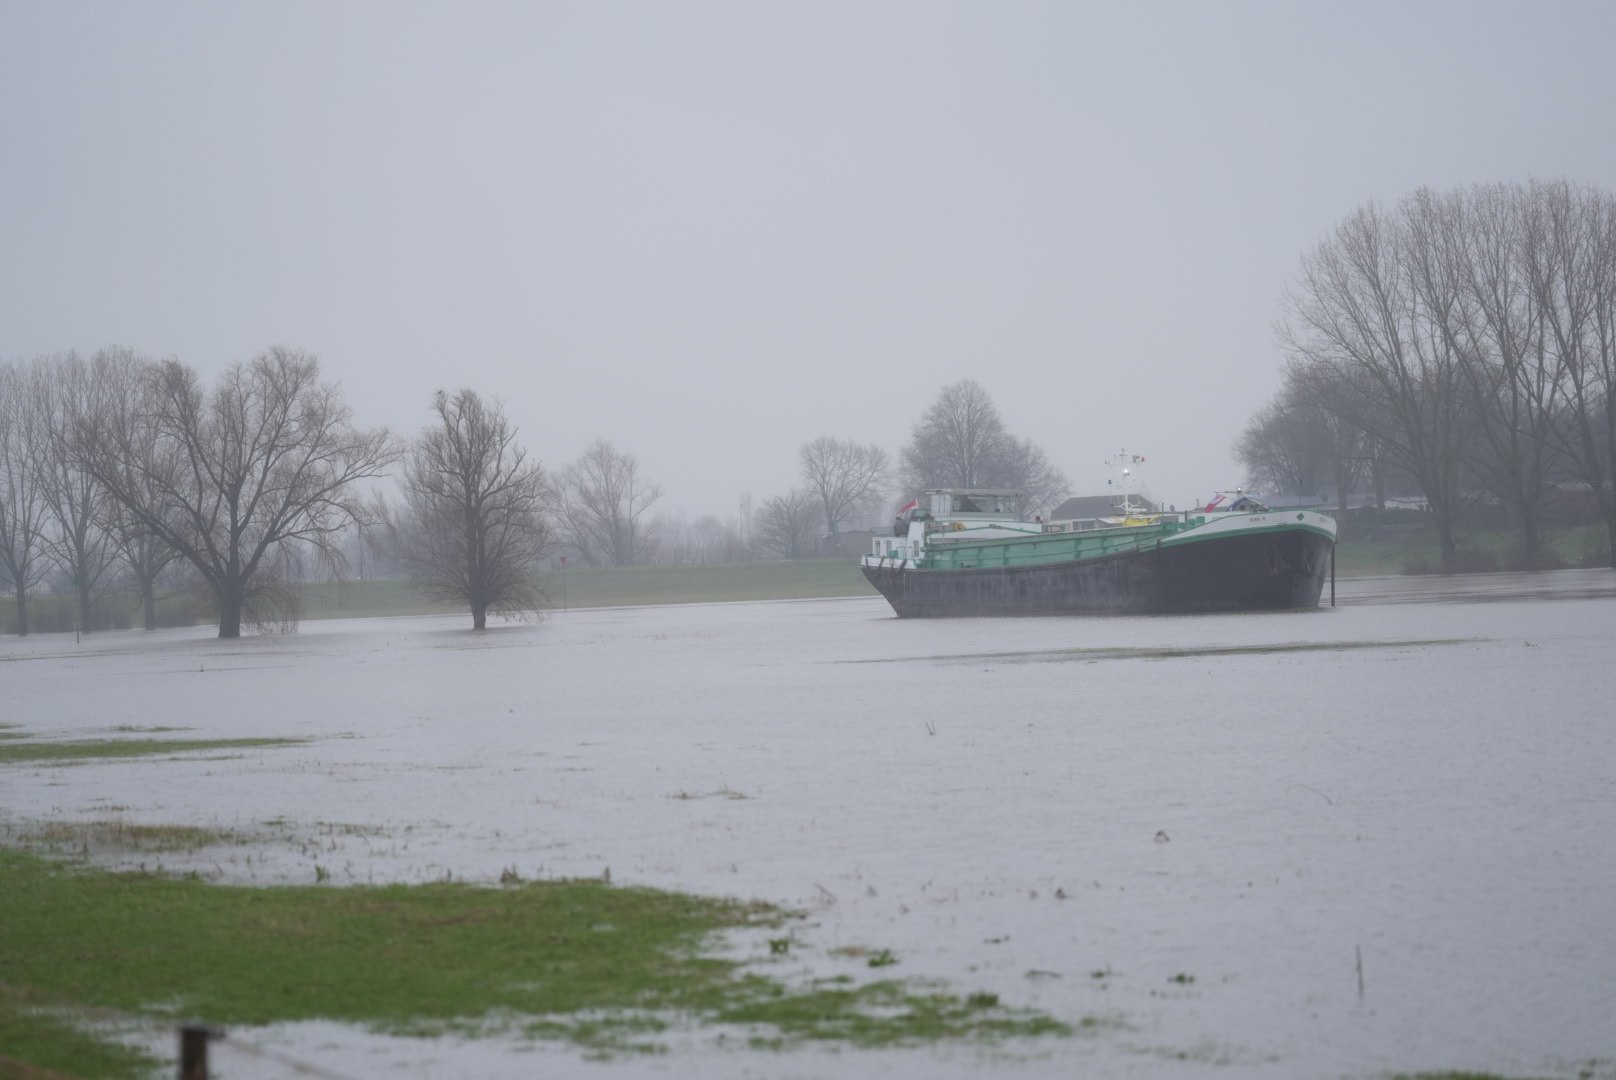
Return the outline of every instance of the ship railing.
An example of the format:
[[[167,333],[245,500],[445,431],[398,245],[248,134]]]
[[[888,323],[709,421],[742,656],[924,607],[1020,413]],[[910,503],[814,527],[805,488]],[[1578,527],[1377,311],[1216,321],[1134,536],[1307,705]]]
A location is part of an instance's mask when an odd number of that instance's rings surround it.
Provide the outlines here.
[[[1047,534],[1046,546],[1019,541],[999,542],[984,540],[972,543],[968,547],[928,549],[915,564],[926,569],[958,568],[963,569],[996,568],[1052,564],[1067,558],[1087,559],[1150,550],[1164,536],[1175,530],[1163,529],[1117,529],[1110,535],[1078,538],[1081,534],[1064,534],[1073,538],[1065,541],[1057,538],[1059,534]],[[1052,546],[1059,546],[1066,551],[1052,551]]]

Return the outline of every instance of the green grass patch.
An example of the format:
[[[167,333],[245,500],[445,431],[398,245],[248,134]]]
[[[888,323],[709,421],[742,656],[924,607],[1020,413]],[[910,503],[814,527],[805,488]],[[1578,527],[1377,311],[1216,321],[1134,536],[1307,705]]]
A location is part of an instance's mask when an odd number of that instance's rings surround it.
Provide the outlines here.
[[[261,748],[300,745],[307,740],[290,738],[180,739],[106,739],[65,742],[15,741],[0,743],[0,764],[48,761],[72,761],[105,758],[120,758],[159,755],[208,750]]]
[[[83,1032],[84,1018],[67,1011],[39,1004],[26,992],[0,980],[0,1075],[26,1078],[34,1074],[22,1068],[14,1072],[8,1067],[14,1062],[68,1076],[86,1078],[150,1078],[162,1063],[111,1039],[88,1036]]]
[[[1049,1017],[1011,1012],[1001,1008],[996,995],[981,992],[962,997],[948,993],[925,993],[902,981],[883,981],[856,987],[820,982],[806,992],[793,992],[755,978],[751,1000],[720,1012],[717,1020],[763,1028],[751,1038],[754,1046],[777,1049],[791,1041],[791,1035],[814,1040],[843,1042],[860,1047],[884,1047],[898,1042],[913,1044],[966,1037],[991,1040],[1012,1037],[1071,1034],[1071,1026]],[[894,1039],[894,1017],[902,1017],[903,1037]]]
[[[827,1039],[865,1046],[1067,1033],[1070,1026],[1041,1014],[1002,1007],[991,995],[960,996],[895,981],[857,987],[836,981],[794,988],[702,951],[711,934],[729,928],[778,926],[790,916],[772,906],[586,881],[514,882],[498,889],[451,883],[376,887],[232,887],[142,873],[117,873],[56,863],[27,852],[0,850],[0,986],[30,1002],[62,1010],[106,1010],[152,1021],[181,1016],[223,1026],[324,1019],[405,1034],[512,1029],[569,1040],[606,1053],[647,1047],[645,1040],[670,1023],[745,1024],[768,1045]],[[51,1044],[63,1053],[99,1041],[71,1026]],[[64,1070],[91,1075],[93,1069],[54,1057]],[[757,960],[767,960],[766,944],[760,935]]]
[[[1440,549],[1433,530],[1428,524],[1370,525],[1350,520],[1342,525],[1336,552],[1337,577],[1436,572],[1440,567]],[[1542,568],[1605,565],[1609,542],[1603,526],[1584,526],[1546,529],[1543,536]],[[1516,531],[1462,529],[1458,538],[1458,571],[1463,572],[1484,572],[1518,568],[1520,536]]]

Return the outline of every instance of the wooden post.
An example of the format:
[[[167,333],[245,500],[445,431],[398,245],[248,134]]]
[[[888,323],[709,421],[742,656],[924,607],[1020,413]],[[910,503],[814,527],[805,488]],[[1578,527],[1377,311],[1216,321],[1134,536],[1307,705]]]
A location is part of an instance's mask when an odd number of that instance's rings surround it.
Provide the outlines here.
[[[179,1076],[180,1080],[208,1080],[209,1073],[208,1060],[208,1043],[210,1032],[208,1028],[200,1026],[183,1026],[180,1030],[180,1063]]]
[[[1331,555],[1330,578],[1330,595],[1332,608],[1336,607],[1336,544],[1332,542]]]

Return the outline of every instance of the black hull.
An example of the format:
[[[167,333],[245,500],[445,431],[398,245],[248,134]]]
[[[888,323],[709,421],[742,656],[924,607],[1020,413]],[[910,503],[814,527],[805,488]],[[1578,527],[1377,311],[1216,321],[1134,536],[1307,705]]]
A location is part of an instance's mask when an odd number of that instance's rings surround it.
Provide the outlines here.
[[[1300,529],[1230,536],[1076,561],[1017,568],[930,570],[863,565],[864,575],[902,617],[1181,613],[1316,608],[1330,569],[1332,541],[1321,533]]]

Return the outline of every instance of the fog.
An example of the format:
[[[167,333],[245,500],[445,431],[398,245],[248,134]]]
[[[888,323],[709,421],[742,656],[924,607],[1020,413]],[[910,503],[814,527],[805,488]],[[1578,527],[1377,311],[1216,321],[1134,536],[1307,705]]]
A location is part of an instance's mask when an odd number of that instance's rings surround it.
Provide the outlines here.
[[[764,498],[796,483],[798,445],[823,433],[898,449],[940,385],[970,376],[989,389],[1011,431],[1038,441],[1083,494],[1104,488],[1103,459],[1122,445],[1149,455],[1152,493],[1178,505],[1241,480],[1228,445],[1277,385],[1279,298],[1299,259],[1353,206],[1416,189],[1543,176],[1616,187],[1616,146],[1608,137],[1616,8],[1597,4],[1150,5],[1117,10],[1071,4],[967,4],[45,5],[5,2],[0,67],[0,358],[119,343],[214,371],[279,341],[318,352],[363,422],[412,433],[425,423],[432,390],[465,384],[502,399],[536,455],[559,467],[601,435],[638,456],[672,512],[731,514],[742,491]]]

